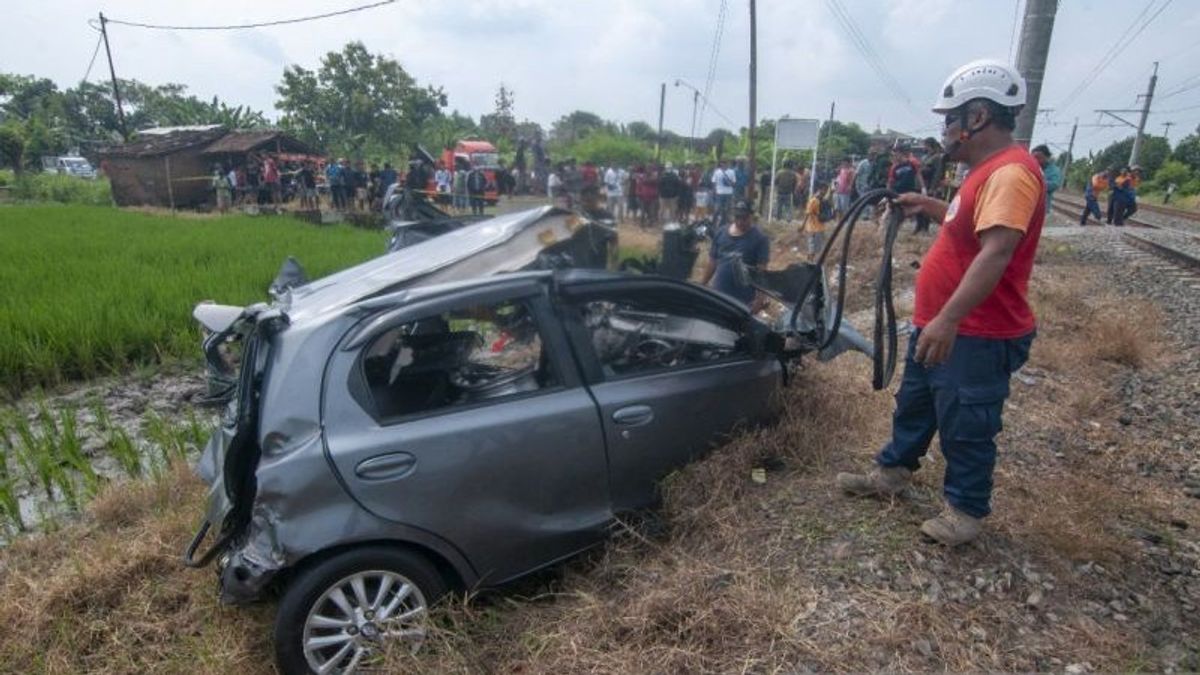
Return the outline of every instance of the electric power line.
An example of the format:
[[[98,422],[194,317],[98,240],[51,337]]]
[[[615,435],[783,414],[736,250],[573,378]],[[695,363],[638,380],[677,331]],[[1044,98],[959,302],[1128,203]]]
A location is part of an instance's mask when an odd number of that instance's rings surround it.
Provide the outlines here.
[[[277,20],[242,24],[222,25],[194,25],[190,26],[154,24],[108,18],[106,23],[146,29],[163,30],[200,30],[204,31],[227,30],[238,30],[292,24],[307,22],[359,12],[394,3],[397,0],[381,0],[373,3],[321,14]]]
[[[1104,72],[1108,65],[1118,57],[1145,29],[1152,22],[1171,4],[1172,0],[1166,0],[1147,18],[1143,19],[1154,6],[1156,0],[1151,0],[1138,16],[1092,69],[1068,95],[1057,108],[1061,112],[1065,112],[1085,90]]]
[[[1200,86],[1200,74],[1195,74],[1186,78],[1177,85],[1176,88],[1158,97],[1158,100],[1161,101],[1172,97],[1178,94],[1192,90]]]
[[[839,0],[827,0],[827,5],[862,57],[875,72],[885,86],[901,101],[911,108],[913,103],[897,80],[892,76],[867,39]]]
[[[698,114],[698,127],[703,128],[704,115],[709,106],[709,98],[715,78],[716,70],[727,12],[727,0],[721,0],[717,18],[717,22],[710,54],[704,89],[701,95],[703,103]]]
[[[96,43],[88,65],[84,75],[80,82],[80,84],[87,82],[92,68],[95,62],[103,37],[102,35],[98,35]]]

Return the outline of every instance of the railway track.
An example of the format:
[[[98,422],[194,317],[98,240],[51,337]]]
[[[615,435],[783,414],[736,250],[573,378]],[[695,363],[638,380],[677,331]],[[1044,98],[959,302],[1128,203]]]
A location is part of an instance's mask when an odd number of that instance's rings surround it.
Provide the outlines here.
[[[1170,210],[1185,214],[1196,227],[1190,228],[1172,227],[1157,221],[1142,217],[1134,217],[1126,220],[1127,227],[1119,229],[1121,235],[1117,242],[1117,247],[1129,255],[1156,262],[1169,264],[1163,271],[1172,270],[1193,278],[1200,276],[1200,216],[1175,209]],[[1057,194],[1052,209],[1076,223],[1084,203],[1068,197],[1062,199]],[[1107,226],[1096,227],[1107,235],[1116,230]],[[1142,207],[1138,207],[1141,216]]]
[[[1137,214],[1125,220],[1128,226],[1168,230],[1200,236],[1200,213],[1179,209],[1148,204],[1139,203]],[[1084,207],[1084,200],[1072,194],[1066,195],[1061,193],[1056,194],[1053,206],[1055,211],[1071,218],[1072,222],[1077,222]]]
[[[1122,241],[1127,244],[1139,250],[1171,263],[1175,266],[1187,271],[1192,275],[1200,275],[1200,255],[1195,252],[1199,246],[1186,250],[1181,246],[1171,244],[1135,234],[1129,231],[1122,233]],[[1200,236],[1192,241],[1200,243]]]

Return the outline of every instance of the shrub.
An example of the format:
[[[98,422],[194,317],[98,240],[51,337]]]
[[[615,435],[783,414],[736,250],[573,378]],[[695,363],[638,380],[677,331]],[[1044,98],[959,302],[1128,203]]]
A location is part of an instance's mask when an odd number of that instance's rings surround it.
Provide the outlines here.
[[[17,201],[34,202],[49,202],[95,206],[108,206],[112,204],[111,187],[107,177],[91,180],[70,176],[51,174],[26,174],[12,180],[11,198]]]

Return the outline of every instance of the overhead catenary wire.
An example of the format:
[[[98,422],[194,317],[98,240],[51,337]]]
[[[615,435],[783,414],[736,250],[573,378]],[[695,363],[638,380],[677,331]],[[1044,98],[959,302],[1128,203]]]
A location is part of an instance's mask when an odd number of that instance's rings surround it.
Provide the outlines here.
[[[137,28],[157,30],[202,31],[240,30],[301,23],[340,16],[372,9],[386,5],[393,4],[397,0],[382,0],[373,3],[320,14],[282,19],[239,24],[201,25],[179,25],[159,24],[110,18],[106,19],[107,23]]]
[[[715,79],[716,70],[727,14],[727,0],[721,0],[718,12],[716,25],[703,91],[701,95],[703,103],[698,114],[697,126],[703,129],[703,121],[705,113],[710,106],[709,99]],[[723,115],[719,115],[728,122],[736,126]]]
[[[921,117],[904,88],[888,69],[865,35],[840,0],[826,0],[828,7],[849,38],[852,44],[866,63],[876,74],[880,80],[896,99],[903,103],[914,116]]]
[[[1151,0],[1134,21],[1130,23],[1124,32],[1090,71],[1056,108],[1061,113],[1066,111],[1078,98],[1099,76],[1105,72],[1107,67],[1128,48],[1145,29],[1171,4],[1172,0],[1165,0],[1155,9],[1155,0]]]

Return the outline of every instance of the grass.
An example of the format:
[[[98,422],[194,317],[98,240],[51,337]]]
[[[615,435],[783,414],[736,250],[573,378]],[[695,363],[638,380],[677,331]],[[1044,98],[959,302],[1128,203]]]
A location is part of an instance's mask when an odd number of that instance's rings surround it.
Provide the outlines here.
[[[301,262],[312,279],[383,253],[382,234],[346,227],[314,227],[288,218],[235,216],[200,220],[145,215],[108,208],[46,205],[0,207],[0,355],[0,388],[14,394],[34,386],[52,385],[68,380],[121,372],[135,364],[198,356],[199,335],[189,314],[196,303],[207,298],[232,305],[266,300],[266,289],[285,257],[291,254]]]
[[[108,206],[112,205],[111,187],[107,178],[100,178],[92,180],[63,175],[28,172],[19,177],[14,176],[11,171],[0,172],[0,186],[8,189],[6,196],[10,200],[20,202],[52,202],[56,203],[98,206]]]
[[[448,602],[435,613],[435,631],[417,658],[395,653],[385,672],[639,673],[849,671],[1061,671],[1069,664],[1088,662],[1097,670],[1164,669],[1163,654],[1200,629],[1162,573],[1124,530],[1131,523],[1186,521],[1191,526],[1175,536],[1193,538],[1197,515],[1174,481],[1150,484],[1083,451],[1099,437],[1079,439],[1079,461],[1054,460],[1043,440],[1050,433],[1087,434],[1064,401],[1073,390],[1111,390],[1130,367],[1088,351],[1088,343],[1114,301],[1105,291],[1105,277],[1088,278],[1060,260],[1044,260],[1034,272],[1041,329],[1033,354],[1042,374],[1033,387],[1014,383],[997,475],[996,511],[979,545],[951,551],[918,543],[917,526],[938,509],[941,462],[929,462],[910,498],[884,501],[844,499],[832,485],[836,471],[863,469],[890,428],[891,397],[869,391],[867,359],[850,354],[828,364],[806,363],[785,394],[786,414],[779,424],[739,434],[666,481],[662,510],[644,522],[620,523],[608,544],[502,591]],[[216,604],[211,571],[186,570],[176,560],[202,509],[204,488],[184,463],[176,461],[142,478],[102,485],[83,522],[67,525],[54,536],[21,537],[0,557],[0,663],[20,672],[272,672],[269,634],[275,603],[230,609]],[[939,589],[986,574],[1027,568],[1055,581],[1038,611],[1025,605],[1036,584],[1017,571],[1001,590],[978,590],[955,600]],[[1154,608],[1122,625],[1087,614],[1085,601],[1106,603],[1100,585],[1146,594]],[[1115,435],[1114,462],[1136,457],[1142,438]],[[1112,573],[1101,582],[1076,572],[1079,562],[1100,560]],[[1143,364],[1148,376],[1162,361],[1151,348]],[[755,468],[767,468],[765,484],[749,479]],[[176,425],[173,434],[194,437],[189,423]]]

